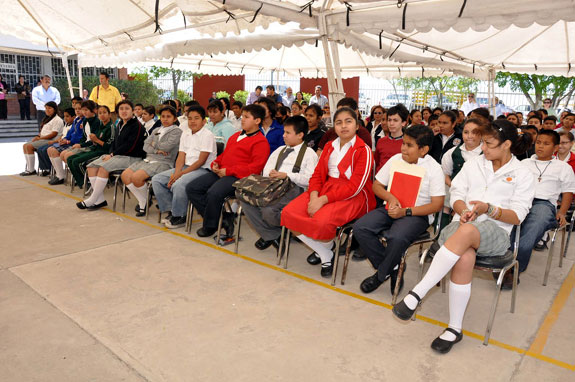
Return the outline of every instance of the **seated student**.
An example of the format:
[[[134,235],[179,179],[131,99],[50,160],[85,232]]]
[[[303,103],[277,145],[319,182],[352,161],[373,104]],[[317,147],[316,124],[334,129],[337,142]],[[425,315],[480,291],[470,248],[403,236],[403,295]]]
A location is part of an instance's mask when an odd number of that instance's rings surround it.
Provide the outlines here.
[[[134,107],[134,114],[138,120],[143,126],[145,122],[143,121],[142,116],[144,108],[143,104],[139,103],[136,103]]]
[[[123,182],[126,186],[134,195],[138,202],[136,209],[136,216],[145,216],[148,200],[146,199],[147,191],[146,181],[155,175],[172,168],[178,154],[178,149],[180,142],[180,138],[182,131],[175,123],[177,120],[177,112],[172,106],[165,106],[160,109],[160,119],[162,126],[154,130],[152,134],[148,136],[144,142],[143,150],[146,152],[146,158],[131,164],[121,175]]]
[[[433,141],[433,134],[427,126],[416,125],[406,129],[402,142],[401,153],[393,156],[377,173],[373,187],[375,195],[385,201],[387,205],[376,209],[359,219],[353,226],[354,236],[357,240],[364,254],[366,254],[373,267],[377,270],[375,274],[365,279],[361,284],[360,288],[365,293],[370,293],[376,289],[391,276],[391,291],[394,291],[398,271],[392,271],[399,263],[404,253],[412,242],[416,240],[429,226],[429,216],[439,211],[443,207],[445,191],[441,167],[434,159],[427,154]],[[414,207],[403,207],[397,198],[387,190],[390,180],[392,164],[396,162],[402,162],[424,167],[425,171]],[[382,245],[379,235],[385,230],[387,246]]]
[[[302,107],[302,111],[304,114],[308,106],[308,102],[304,100],[303,101],[302,100],[300,104]]]
[[[92,112],[88,107],[96,106],[92,100],[82,102],[82,111],[89,117],[84,118],[84,142],[74,145],[72,149],[64,151],[61,155],[62,160],[66,162],[75,182],[79,187],[83,187],[84,183],[84,176],[87,162],[108,153],[111,142],[112,130],[113,122],[110,120],[112,115],[108,107],[104,105],[97,107],[98,114],[96,118]],[[90,133],[86,138],[86,127],[90,125]],[[85,107],[84,102],[88,103]]]
[[[233,113],[234,117],[232,120],[232,122],[237,131],[241,131],[241,120],[243,104],[239,101],[234,101],[231,105],[231,110]]]
[[[555,131],[559,133],[563,131],[567,132],[571,132],[572,129],[575,123],[575,114],[571,113],[569,113],[565,115],[565,116],[562,120],[562,125],[561,127],[556,129]]]
[[[277,111],[276,112],[275,119],[279,124],[283,125],[285,121],[288,117],[289,115],[290,109],[283,105],[278,105]]]
[[[533,116],[529,118],[527,122],[527,125],[531,125],[536,127],[538,131],[539,130],[540,130],[542,126],[542,119],[537,116]]]
[[[269,98],[265,97],[261,97],[254,103],[261,106],[265,111],[265,116],[261,123],[261,128],[263,133],[270,145],[270,152],[274,151],[279,147],[283,145],[283,126],[274,119],[277,111],[277,106],[275,102]]]
[[[547,130],[540,130],[535,142],[535,155],[521,162],[525,167],[529,169],[536,179],[535,186],[535,197],[529,212],[521,225],[520,237],[517,258],[520,272],[524,272],[527,268],[532,252],[536,243],[541,240],[546,231],[555,228],[557,224],[562,225],[567,224],[566,215],[571,203],[575,189],[575,176],[571,167],[563,161],[554,158],[553,154],[559,149],[560,137],[555,131]],[[512,273],[508,272],[511,277],[505,277],[503,287],[511,289],[512,283]],[[561,208],[557,211],[556,205],[561,195]]]
[[[403,129],[406,127],[409,114],[408,110],[401,103],[388,109],[387,114],[387,127],[390,135],[380,138],[376,147],[375,154],[376,174],[384,166],[391,157],[401,152],[401,148],[403,143],[403,138],[404,134]]]
[[[179,116],[178,117],[178,122],[179,126],[184,132],[188,130],[187,116],[187,112],[191,106],[198,106],[201,104],[200,103],[194,100],[190,100],[185,103],[184,106],[183,114]]]
[[[47,151],[55,145],[57,146],[58,144],[66,135],[72,126],[72,123],[74,118],[75,112],[73,108],[68,109],[64,110],[63,117],[64,125],[61,134],[58,139],[53,139],[47,144],[38,148],[36,152],[40,169],[48,169],[52,168],[52,164],[49,156]]]
[[[217,156],[216,138],[211,131],[205,128],[206,120],[206,112],[200,105],[186,106],[187,116],[187,128],[183,132],[180,138],[179,150],[174,169],[167,170],[152,177],[152,186],[161,212],[169,212],[163,221],[167,228],[178,228],[184,226],[186,222],[188,199],[186,192],[186,186],[197,178],[208,173],[212,162]]]
[[[555,116],[549,116],[545,118],[543,122],[542,129],[553,130],[555,130],[557,127],[557,117]]]
[[[219,100],[221,102],[224,109],[223,112],[226,118],[233,124],[233,120],[235,119],[235,115],[231,109],[229,98],[225,97],[220,97]]]
[[[73,108],[65,109],[64,115],[64,119],[68,128],[68,130],[59,141],[48,148],[47,153],[55,171],[55,175],[48,183],[51,185],[56,185],[63,184],[65,179],[64,179],[66,175],[61,156],[61,153],[65,150],[80,142],[83,137],[83,131],[81,123],[82,119],[76,118],[76,113]]]
[[[429,125],[429,117],[434,114],[432,114],[432,111],[430,107],[424,107],[422,110],[422,116],[423,122],[427,125]]]
[[[437,136],[439,134],[440,134],[439,122],[438,121],[439,117],[435,115],[430,115],[429,119],[428,126],[432,131],[434,135],[435,136]]]
[[[374,208],[375,204],[371,181],[373,162],[372,149],[356,134],[359,124],[355,111],[347,107],[342,107],[337,110],[334,116],[334,127],[338,138],[327,143],[309,183],[309,189],[289,203],[282,211],[281,224],[292,231],[302,242],[315,251],[306,259],[311,265],[321,264],[321,277],[329,277],[333,271],[333,241],[338,227],[362,216]]]
[[[455,131],[456,122],[457,116],[452,111],[445,111],[440,115],[438,120],[440,131],[439,135],[435,136],[433,144],[429,154],[440,164],[443,156],[449,149],[459,145],[462,141],[461,132]]]
[[[433,109],[432,114],[435,115],[439,117],[444,111],[441,107],[437,107]]]
[[[139,161],[147,155],[143,149],[145,134],[145,129],[138,121],[133,112],[133,105],[131,101],[127,100],[123,100],[118,103],[116,107],[118,111],[119,122],[113,128],[112,134],[113,138],[110,148],[110,153],[102,156],[89,164],[87,167],[88,177],[92,186],[93,192],[89,198],[76,204],[79,209],[95,210],[107,206],[107,202],[104,196],[104,191],[109,179],[110,172],[124,170],[134,163]]]
[[[285,145],[278,148],[270,156],[264,168],[262,175],[267,177],[283,179],[289,178],[294,185],[288,192],[265,207],[258,207],[241,201],[242,210],[251,224],[260,236],[255,245],[256,249],[263,250],[272,245],[278,248],[281,231],[281,212],[286,205],[306,190],[309,184],[309,180],[314,171],[318,161],[317,155],[313,149],[309,149],[304,143],[304,138],[307,132],[308,126],[306,119],[300,115],[286,119],[284,126],[284,137]],[[300,150],[304,150],[303,159],[299,168],[294,172]]]
[[[211,171],[198,177],[194,181],[187,184],[186,193],[190,201],[203,218],[203,225],[197,232],[198,236],[205,237],[213,235],[217,229],[221,208],[226,197],[233,196],[235,191],[233,184],[236,180],[254,174],[260,174],[269,156],[269,144],[261,131],[260,126],[266,115],[265,109],[257,103],[244,107],[242,114],[242,132],[237,132],[230,137],[224,151],[211,164]],[[233,226],[231,216],[225,216],[224,227],[228,234],[232,234]]]
[[[422,120],[422,116],[421,112],[417,109],[413,109],[409,114],[408,123],[408,127],[415,126],[423,124]]]
[[[225,143],[223,144],[227,146],[227,142],[232,135],[236,133],[236,129],[230,120],[225,117],[224,110],[223,102],[219,100],[215,100],[210,103],[207,108],[209,119],[205,127],[212,132],[215,137],[217,142]]]
[[[517,155],[517,159],[521,161],[525,159],[529,158],[535,154],[535,148],[534,146],[537,135],[539,130],[534,126],[532,125],[527,125],[523,127],[522,126],[521,130],[524,134],[528,134],[531,135],[532,141],[531,140],[532,143],[528,148],[523,154]]]
[[[41,130],[40,134],[36,136],[31,140],[23,145],[23,150],[26,161],[26,170],[19,175],[21,176],[28,176],[36,174],[35,165],[35,156],[34,152],[43,146],[52,144],[58,141],[64,125],[64,121],[58,116],[58,106],[55,102],[51,101],[45,104],[45,111],[46,115],[43,119],[40,126]],[[42,169],[42,175],[45,176],[49,174],[49,168],[47,169]]]
[[[514,124],[517,128],[520,128],[521,126],[519,123],[519,121],[517,115],[514,113],[509,113],[507,116],[507,121],[509,121]]]
[[[146,131],[147,136],[151,135],[153,131],[157,128],[161,126],[161,121],[156,118],[156,110],[154,106],[148,106],[143,109],[141,117],[143,122],[142,124]]]
[[[379,105],[377,105],[372,108],[370,121],[366,128],[370,131],[372,142],[371,148],[375,155],[377,144],[381,138],[389,135],[389,129],[387,123],[387,110]]]
[[[315,151],[319,150],[318,149],[319,143],[325,133],[325,129],[322,128],[321,119],[323,112],[318,104],[313,104],[308,107],[305,112],[305,117],[307,121],[309,130],[304,139],[308,147]]]
[[[64,150],[61,155],[62,160],[65,161],[72,155],[82,152],[88,151],[86,147],[92,144],[89,139],[90,134],[100,129],[100,121],[97,115],[98,107],[94,101],[90,100],[85,100],[80,105],[80,115],[77,116],[74,123],[80,123],[80,130],[82,130],[82,137],[79,143],[73,144],[71,148]]]
[[[445,184],[450,188],[452,181],[462,168],[464,163],[482,154],[481,145],[481,138],[478,132],[485,128],[485,120],[479,119],[468,119],[463,126],[463,132],[462,136],[463,142],[457,146],[450,149],[443,155],[441,163],[442,170],[445,176]]]
[[[337,102],[337,109],[344,107],[348,107],[352,109],[356,114],[358,119],[358,124],[357,136],[361,138],[371,149],[372,145],[372,141],[370,133],[365,127],[364,122],[361,120],[358,108],[358,105],[356,100],[350,97],[346,97]],[[337,138],[337,134],[335,128],[329,128],[324,135],[321,140],[317,151],[319,156],[327,142],[335,140]]]
[[[560,132],[559,134],[560,138],[560,142],[559,147],[557,153],[557,159],[567,163],[571,166],[575,173],[575,154],[571,150],[573,146],[575,139],[573,133],[569,132]]]
[[[523,153],[531,141],[529,134],[518,135],[516,125],[509,122],[497,120],[488,126],[482,134],[484,154],[466,163],[458,175],[453,179],[451,191],[451,206],[456,214],[452,222],[442,230],[438,242],[440,247],[435,254],[428,270],[423,278],[402,301],[394,306],[393,313],[402,320],[409,320],[424,297],[451,270],[451,281],[449,287],[449,325],[438,338],[433,341],[431,348],[440,353],[448,353],[453,345],[462,340],[462,323],[469,298],[471,294],[471,285],[476,253],[486,256],[502,256],[509,249],[510,233],[514,225],[520,224],[528,213],[534,196],[534,178],[531,172],[515,158],[514,154]]]
[[[303,109],[299,102],[295,101],[294,101],[291,106],[292,117],[293,116],[299,116],[303,115]]]

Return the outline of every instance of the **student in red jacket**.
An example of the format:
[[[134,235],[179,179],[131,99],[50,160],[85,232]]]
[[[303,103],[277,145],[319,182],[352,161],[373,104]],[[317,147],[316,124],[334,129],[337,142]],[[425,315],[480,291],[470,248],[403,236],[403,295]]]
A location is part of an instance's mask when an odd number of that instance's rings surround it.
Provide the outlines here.
[[[188,198],[203,218],[203,225],[197,232],[198,236],[203,237],[211,236],[216,232],[222,205],[226,197],[234,195],[235,189],[232,184],[237,180],[253,174],[260,174],[263,169],[270,154],[270,147],[266,138],[261,131],[260,126],[267,113],[262,106],[251,104],[243,108],[241,121],[242,131],[234,134],[228,139],[224,152],[215,159],[212,163],[210,172],[197,178],[186,186],[186,192]],[[229,235],[234,228],[228,216],[223,225]]]
[[[322,277],[329,277],[333,270],[333,242],[337,227],[362,216],[376,206],[371,181],[373,162],[372,150],[356,133],[359,126],[356,112],[347,106],[337,110],[334,117],[334,125],[338,138],[327,143],[309,183],[309,189],[287,205],[282,212],[281,224],[291,230],[304,243],[315,251],[307,260],[311,265],[322,264],[321,273]]]

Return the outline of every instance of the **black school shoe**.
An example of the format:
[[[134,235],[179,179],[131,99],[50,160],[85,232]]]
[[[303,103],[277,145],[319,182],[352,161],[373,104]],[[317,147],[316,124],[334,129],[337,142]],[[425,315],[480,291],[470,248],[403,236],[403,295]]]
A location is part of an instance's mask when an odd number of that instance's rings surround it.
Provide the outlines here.
[[[140,208],[137,204],[135,209],[136,211],[136,217],[141,217],[146,215],[146,208]]]
[[[418,302],[415,308],[411,309],[405,304],[404,299],[395,305],[393,307],[392,311],[395,316],[402,320],[406,321],[410,320],[418,307],[421,303],[421,299],[414,291],[409,291],[408,294],[413,296]]]
[[[442,354],[445,354],[449,352],[453,346],[455,344],[461,341],[463,337],[463,334],[453,329],[448,327],[444,332],[446,331],[450,332],[456,336],[455,340],[451,341],[444,340],[438,337],[432,342],[431,347],[434,350]]]
[[[94,211],[92,210],[97,210],[99,209],[108,206],[107,201],[102,201],[104,202],[91,206],[87,207],[87,210]]]
[[[64,184],[64,179],[60,179],[56,177],[55,177],[51,179],[50,180],[48,183],[50,185],[57,185]]]
[[[362,292],[366,293],[370,293],[376,290],[384,281],[380,281],[378,277],[378,272],[375,273],[375,274],[363,280],[364,281],[360,284],[360,288]]]
[[[22,176],[28,176],[35,175],[38,173],[34,170],[35,171],[26,171],[28,170],[25,171],[20,173],[19,175]]]
[[[215,234],[217,230],[217,228],[210,229],[202,227],[196,231],[196,232],[199,237],[206,237],[211,236]]]
[[[259,250],[264,250],[268,248],[273,245],[275,248],[279,248],[279,238],[267,241],[260,237],[254,244],[255,247]]]
[[[172,229],[179,228],[185,226],[186,222],[186,217],[183,217],[171,216],[169,221],[165,223],[165,227]]]

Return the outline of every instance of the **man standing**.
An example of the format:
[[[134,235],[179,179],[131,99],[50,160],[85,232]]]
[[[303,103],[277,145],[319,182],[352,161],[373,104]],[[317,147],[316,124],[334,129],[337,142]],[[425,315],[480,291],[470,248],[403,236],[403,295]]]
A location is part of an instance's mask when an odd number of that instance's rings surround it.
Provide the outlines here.
[[[276,93],[275,92],[275,87],[272,85],[268,85],[266,88],[266,97],[272,99],[276,104],[279,103],[283,103],[283,101],[282,96]]]
[[[258,85],[255,89],[255,91],[250,93],[246,103],[246,105],[249,105],[255,103],[259,98],[260,97],[263,90],[263,88],[262,87]]]
[[[59,105],[61,98],[60,93],[55,87],[51,87],[51,77],[48,75],[44,75],[41,79],[41,85],[35,87],[32,91],[32,100],[36,108],[37,112],[37,118],[39,129],[45,114],[45,103],[52,101]]]
[[[324,106],[328,103],[328,98],[325,96],[321,94],[322,88],[319,84],[315,88],[315,95],[310,98],[309,104],[311,105],[314,104],[318,104],[323,110]]]
[[[120,93],[117,88],[109,84],[109,74],[105,72],[101,72],[99,76],[100,85],[95,86],[92,91],[90,95],[90,100],[94,101],[97,105],[104,105],[108,107],[112,115],[112,121],[115,122],[117,118],[117,114],[115,108],[118,103],[122,100]]]
[[[288,87],[286,90],[286,95],[287,96],[283,97],[283,103],[286,107],[291,108],[291,106],[295,99],[295,96],[293,95],[293,91],[291,87]]]
[[[30,87],[29,83],[25,82],[24,76],[20,75],[19,80],[15,87],[15,91],[16,91],[20,109],[20,113],[21,121],[25,119],[30,120]]]
[[[461,110],[463,110],[466,116],[468,116],[471,111],[480,107],[475,98],[475,97],[474,93],[469,93],[468,96],[468,100],[462,103]]]

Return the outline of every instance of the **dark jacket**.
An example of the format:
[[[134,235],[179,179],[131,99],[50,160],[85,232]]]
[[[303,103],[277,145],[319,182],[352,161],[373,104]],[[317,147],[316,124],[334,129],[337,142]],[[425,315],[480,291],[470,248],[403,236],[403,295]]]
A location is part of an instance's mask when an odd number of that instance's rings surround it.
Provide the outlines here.
[[[132,118],[126,124],[121,120],[118,121],[117,125],[113,127],[113,140],[110,149],[110,153],[114,155],[121,155],[134,157],[145,158],[146,154],[143,149],[146,131],[136,118]]]
[[[15,91],[17,94],[17,98],[20,99],[30,98],[30,93],[31,89],[29,83],[25,82],[22,86],[19,82],[15,85]],[[27,93],[24,95],[21,93],[23,92]]]
[[[457,146],[462,143],[462,137],[461,132],[455,131],[453,135],[446,143],[443,147],[442,144],[442,136],[443,135],[439,134],[434,137],[433,143],[429,153],[440,165],[441,163],[441,159],[444,154],[453,147]]]

